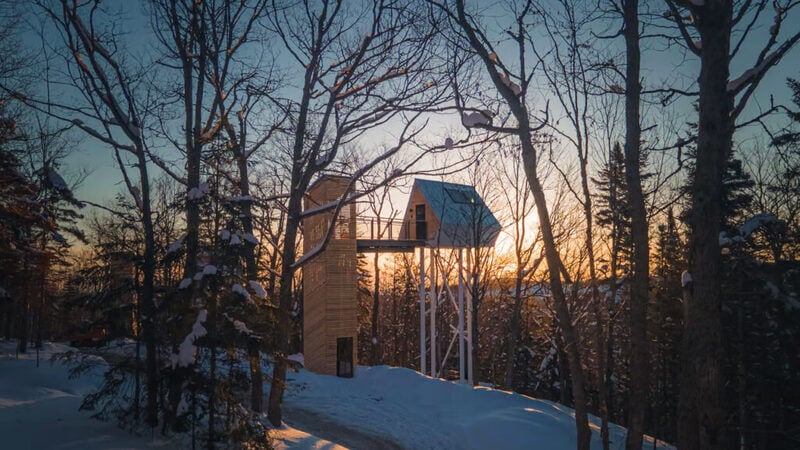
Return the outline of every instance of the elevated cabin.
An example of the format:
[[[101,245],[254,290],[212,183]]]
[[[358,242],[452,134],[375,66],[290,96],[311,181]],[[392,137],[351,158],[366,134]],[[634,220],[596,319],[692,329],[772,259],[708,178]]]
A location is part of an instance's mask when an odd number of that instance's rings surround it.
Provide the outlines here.
[[[412,240],[424,240],[428,246],[450,248],[493,247],[502,227],[473,186],[423,179],[415,179],[410,196],[408,205],[400,234]]]
[[[344,205],[336,219],[333,236],[321,254],[304,265],[303,272],[304,317],[303,328],[303,343],[306,368],[316,373],[352,377],[356,366],[357,309],[356,238],[355,204]],[[305,196],[304,207],[306,211],[337,201],[345,194],[350,181],[348,177],[324,176],[310,186]],[[333,210],[310,216],[304,219],[303,248],[305,255],[321,244],[330,225],[334,220]]]
[[[428,180],[415,179],[404,220],[397,238],[375,239],[374,233],[369,239],[357,239],[355,204],[345,205],[336,218],[331,210],[310,215],[303,221],[303,239],[304,255],[313,252],[323,242],[330,225],[334,225],[332,237],[323,251],[303,266],[304,317],[303,326],[303,348],[306,368],[316,373],[352,377],[356,369],[357,355],[358,302],[356,260],[358,252],[413,252],[419,248],[420,342],[421,371],[426,374],[426,315],[431,314],[431,343],[436,341],[436,310],[439,296],[433,292],[438,288],[434,282],[426,283],[426,277],[434,280],[435,263],[430,264],[426,272],[425,261],[426,246],[432,262],[439,251],[433,247],[454,248],[459,250],[458,274],[462,273],[462,250],[467,248],[467,255],[475,248],[493,246],[501,229],[499,223],[472,186]],[[304,210],[308,213],[337,201],[347,193],[350,178],[325,175],[311,185],[305,195]],[[464,319],[464,283],[460,281],[458,289],[460,375],[464,376],[464,345],[471,350],[471,341],[463,337],[471,332],[471,321]],[[438,376],[436,346],[430,346],[431,376]]]

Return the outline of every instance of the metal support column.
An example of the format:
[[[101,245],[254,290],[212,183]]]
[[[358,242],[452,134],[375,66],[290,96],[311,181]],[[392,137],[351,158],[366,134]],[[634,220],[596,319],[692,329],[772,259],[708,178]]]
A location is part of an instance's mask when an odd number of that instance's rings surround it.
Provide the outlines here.
[[[419,290],[418,288],[420,305],[420,370],[422,374],[426,373],[426,330],[425,291],[425,247],[420,247],[419,280]]]
[[[473,354],[474,350],[473,345],[472,311],[473,299],[473,288],[475,281],[472,272],[472,249],[467,249],[467,267],[468,281],[467,285],[468,299],[466,310],[467,320],[467,359],[468,373],[467,382],[470,384],[474,384],[474,363]]]
[[[458,329],[459,351],[459,382],[464,383],[465,381],[465,357],[464,334],[464,290],[463,267],[463,249],[459,247],[458,252]]]
[[[430,373],[431,377],[437,377],[436,335],[436,317],[438,296],[437,259],[439,255],[435,253],[435,249],[431,249],[431,264],[430,303],[430,359],[431,363],[430,368]]]

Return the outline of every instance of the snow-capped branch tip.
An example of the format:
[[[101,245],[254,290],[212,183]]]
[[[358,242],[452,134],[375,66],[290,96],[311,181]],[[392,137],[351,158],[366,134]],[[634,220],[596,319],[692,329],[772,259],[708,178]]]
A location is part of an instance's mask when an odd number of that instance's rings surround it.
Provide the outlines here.
[[[681,275],[681,285],[684,289],[685,288],[689,287],[693,281],[692,275],[691,275],[689,271],[685,270],[684,270]]]
[[[208,183],[204,182],[199,185],[200,186],[190,188],[187,194],[187,200],[192,201],[202,199],[205,195],[209,193],[209,188]]]
[[[184,235],[171,244],[167,249],[166,252],[167,255],[177,252],[183,248],[185,237],[185,235]]]
[[[490,125],[492,120],[493,115],[489,110],[480,111],[466,112],[462,113],[462,124],[468,128],[473,127],[479,125]]]
[[[207,318],[207,310],[204,309],[199,311],[195,322],[190,332],[180,345],[178,354],[172,354],[172,367],[187,367],[196,362],[197,350],[195,343],[196,340],[206,335],[207,331],[204,326]]]
[[[728,92],[738,92],[747,85],[751,83],[771,66],[780,53],[780,49],[778,49],[769,54],[761,63],[744,71],[739,77],[729,81],[726,87]]]
[[[735,231],[739,233],[737,234],[730,235],[725,231],[719,232],[718,244],[723,247],[731,245],[734,243],[738,243],[745,242],[750,235],[758,229],[764,227],[768,227],[779,223],[780,221],[776,216],[770,213],[760,213],[748,219]]]

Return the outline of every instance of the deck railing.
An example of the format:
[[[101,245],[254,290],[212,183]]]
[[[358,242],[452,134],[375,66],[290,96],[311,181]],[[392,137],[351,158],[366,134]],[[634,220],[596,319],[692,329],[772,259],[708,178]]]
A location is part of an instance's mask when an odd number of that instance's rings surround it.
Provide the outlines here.
[[[411,239],[411,227],[415,224],[395,218],[365,217],[356,217],[356,233],[358,239],[383,240],[404,240]]]

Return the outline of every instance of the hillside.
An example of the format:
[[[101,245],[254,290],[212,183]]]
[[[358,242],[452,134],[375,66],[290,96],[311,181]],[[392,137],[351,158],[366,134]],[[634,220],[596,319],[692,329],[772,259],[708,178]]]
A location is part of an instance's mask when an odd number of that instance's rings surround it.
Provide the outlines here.
[[[386,448],[477,448],[514,449],[518,448],[575,449],[575,440],[572,410],[559,404],[483,387],[474,388],[442,380],[435,380],[408,369],[381,366],[359,368],[354,379],[315,375],[305,370],[290,374],[285,400],[285,419],[288,425],[273,431],[276,447],[285,449]],[[0,342],[0,434],[6,449],[53,448],[97,450],[123,448],[182,448],[189,443],[149,436],[134,436],[110,424],[91,419],[91,412],[78,412],[82,396],[92,391],[100,383],[104,361],[97,357],[97,368],[76,379],[69,379],[67,365],[49,362],[49,357],[70,348],[60,344],[47,344],[40,355],[40,363],[37,368],[35,353],[16,357],[13,342]],[[624,429],[614,426],[612,430],[612,442],[620,446],[624,439]],[[599,435],[596,428],[592,447],[599,447]]]

